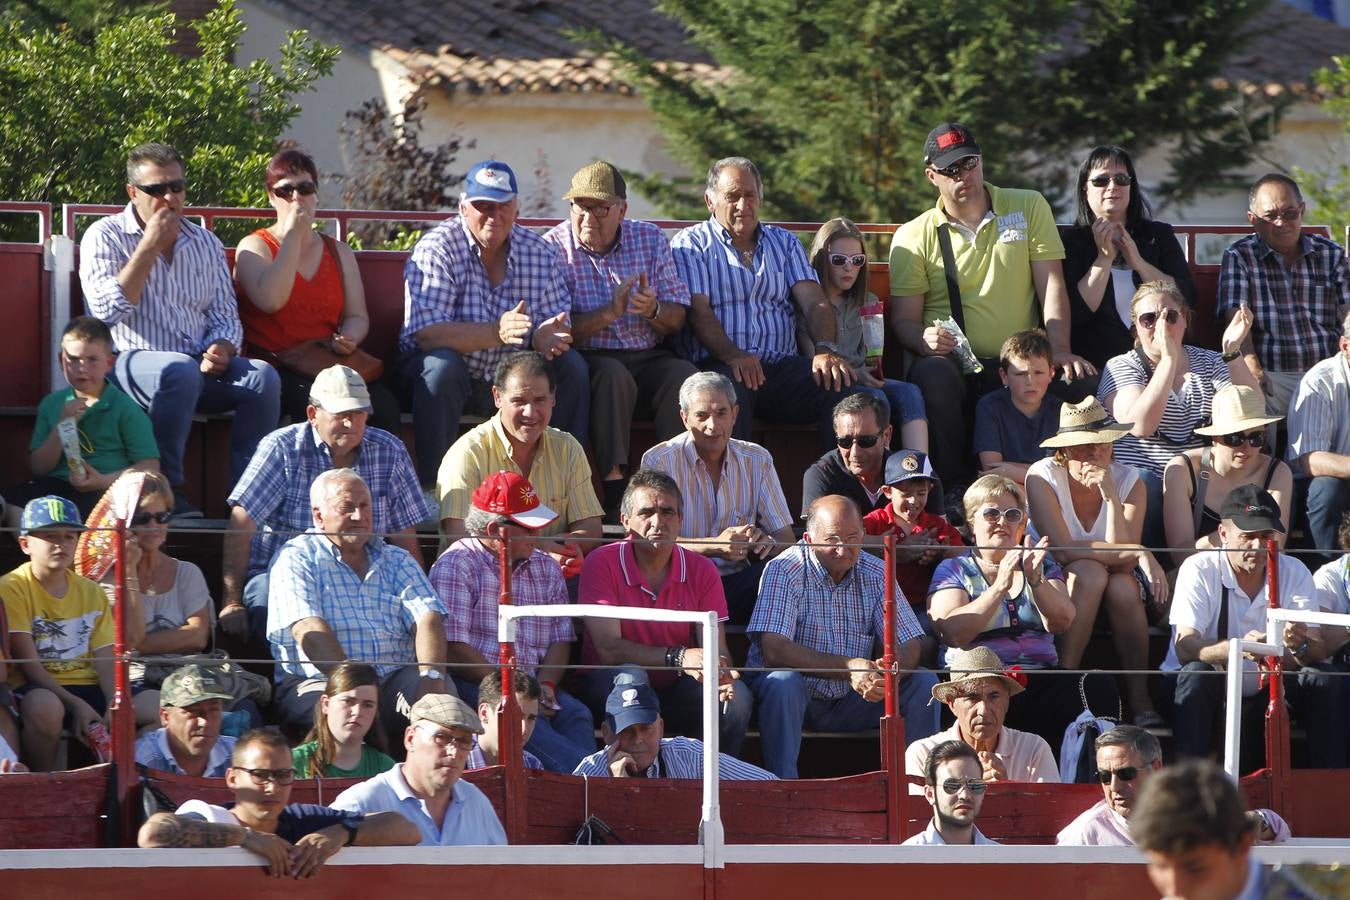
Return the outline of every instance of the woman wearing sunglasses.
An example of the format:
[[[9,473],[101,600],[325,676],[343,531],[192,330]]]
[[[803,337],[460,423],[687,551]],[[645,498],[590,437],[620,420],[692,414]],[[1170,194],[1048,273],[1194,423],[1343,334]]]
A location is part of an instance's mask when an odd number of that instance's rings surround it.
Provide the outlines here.
[[[1139,284],[1154,281],[1173,281],[1188,304],[1194,304],[1195,292],[1190,270],[1171,226],[1151,219],[1149,205],[1142,195],[1130,155],[1119,146],[1095,146],[1080,167],[1077,178],[1077,216],[1075,226],[1062,235],[1065,249],[1064,273],[1071,304],[1071,347],[1101,369],[1111,357],[1130,351],[1131,344],[1129,305]]]
[[[876,296],[867,290],[867,259],[862,233],[853,222],[845,218],[835,218],[826,222],[817,232],[811,246],[810,257],[835,314],[838,352],[851,366],[855,382],[870,392],[884,396],[889,403],[893,433],[899,435],[898,447],[928,452],[928,424],[922,394],[916,386],[900,380],[879,377],[866,366],[866,345],[861,308],[878,302]],[[814,353],[814,340],[800,315],[797,322],[797,339],[803,353],[808,356]]]
[[[1210,426],[1195,429],[1196,434],[1209,440],[1203,447],[1186,450],[1169,461],[1164,474],[1164,513],[1167,542],[1176,563],[1190,554],[1192,549],[1220,549],[1217,531],[1220,520],[1218,511],[1231,491],[1241,485],[1255,484],[1270,492],[1280,506],[1282,523],[1288,528],[1292,495],[1292,473],[1288,465],[1267,452],[1268,426],[1283,417],[1266,415],[1265,395],[1249,387],[1229,384],[1214,394]]]
[[[1007,725],[1038,734],[1053,746],[1060,746],[1066,728],[1081,711],[1078,677],[1034,673],[1060,667],[1055,637],[1071,628],[1076,609],[1067,592],[1065,572],[1048,553],[1049,538],[1043,537],[1033,545],[1027,536],[1028,512],[1023,489],[1010,479],[993,474],[979,477],[964,494],[965,513],[974,539],[972,549],[940,563],[929,588],[929,615],[945,648],[945,664],[949,666],[958,651],[982,646],[994,651],[1005,666],[1016,667],[1027,677],[1025,698],[1008,711]],[[1091,708],[1099,715],[1115,715],[1119,705],[1112,680],[1101,678],[1088,681]]]
[[[366,664],[346,662],[334,667],[329,673],[326,686],[315,708],[313,725],[304,742],[292,750],[292,758],[297,778],[366,778],[383,773],[395,765],[394,761],[373,743],[382,741],[383,729],[371,730],[377,711],[379,696],[379,680],[374,668]]]
[[[354,254],[346,243],[334,240],[314,230],[319,178],[313,158],[299,149],[279,151],[269,162],[265,174],[268,202],[277,212],[277,223],[246,236],[237,247],[234,272],[240,316],[249,353],[274,365],[282,384],[281,411],[294,422],[305,421],[310,386],[317,373],[332,364],[343,363],[357,370],[368,383],[373,410],[369,424],[397,433],[400,409],[392,393],[381,384],[371,383],[382,371],[378,360],[358,348],[370,328],[361,277]]]

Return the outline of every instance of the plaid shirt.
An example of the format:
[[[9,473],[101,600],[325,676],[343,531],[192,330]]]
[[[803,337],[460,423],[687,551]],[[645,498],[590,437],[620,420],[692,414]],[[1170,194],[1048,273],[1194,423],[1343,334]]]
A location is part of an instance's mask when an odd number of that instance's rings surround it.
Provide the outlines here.
[[[689,306],[690,292],[677,273],[669,245],[661,229],[646,221],[628,220],[623,223],[616,244],[606,254],[597,254],[585,248],[577,241],[570,220],[564,220],[544,235],[544,240],[560,248],[573,312],[587,312],[609,306],[613,289],[630,276],[645,273],[660,303]],[[633,351],[650,350],[663,341],[645,318],[632,313],[627,313],[578,345],[585,348],[615,349]]]
[[[802,646],[818,652],[873,660],[875,648],[884,641],[883,602],[886,576],[884,564],[871,554],[862,553],[853,569],[837,585],[808,545],[800,542],[768,562],[761,579],[759,594],[747,631],[752,641],[747,658],[747,668],[764,666],[761,642],[763,633],[779,634]],[[850,681],[809,675],[804,678],[810,697],[825,700],[837,700],[851,692]],[[903,595],[896,595],[896,646],[922,636],[921,628]]]
[[[137,305],[128,300],[116,278],[133,254],[144,233],[130,203],[121,213],[103,218],[90,227],[80,243],[80,282],[89,313],[109,324],[118,351],[141,349],[197,355],[217,340],[225,340],[238,349],[244,339],[232,282],[221,241],[212,233],[186,219],[181,220],[172,265],[157,255]]]
[[[735,525],[754,524],[770,534],[793,522],[771,455],[764,448],[751,442],[731,439],[724,455],[721,479],[715,490],[706,466],[693,447],[691,435],[687,432],[649,448],[642,456],[641,467],[667,472],[681,487],[685,502],[681,538],[713,538],[727,528]],[[733,573],[748,564],[716,559],[717,568],[722,575]]]
[[[490,661],[495,661],[499,654],[498,628],[499,564],[497,554],[474,537],[455,541],[436,561],[430,571],[430,582],[446,607],[445,632],[447,641],[468,644]],[[558,562],[541,551],[535,549],[527,559],[513,566],[511,576],[512,601],[517,606],[569,603],[569,598]],[[575,640],[570,619],[565,617],[528,617],[517,620],[516,658],[519,669],[533,675],[551,645]]]
[[[703,744],[699,740],[681,737],[661,739],[658,757],[641,777],[650,778],[703,779]],[[748,780],[777,780],[776,775],[724,753],[719,753],[719,780],[725,781]],[[606,761],[606,751],[602,749],[582,760],[572,774],[601,777],[612,777],[611,772]]]
[[[761,224],[751,266],[747,268],[732,243],[731,235],[713,218],[678,232],[671,241],[676,267],[691,294],[706,295],[728,338],[744,351],[770,364],[798,352],[795,331],[796,306],[790,290],[800,281],[819,282],[800,241],[791,233],[779,227]],[[687,327],[680,337],[681,354],[696,362],[708,357],[708,352]]]
[[[309,493],[312,482],[319,474],[333,467],[331,451],[308,422],[278,428],[263,438],[227,501],[230,506],[242,506],[258,526],[251,548],[249,578],[264,571],[287,540],[308,530],[313,523]],[[379,428],[367,427],[352,466],[366,483],[372,494],[372,530],[379,536],[406,530],[430,517],[415,471],[402,440]]]
[[[325,534],[311,531],[285,543],[270,572],[267,630],[273,656],[279,663],[276,673],[279,682],[284,674],[321,678],[324,674],[307,660],[292,636],[292,625],[304,618],[319,617],[328,624],[349,660],[370,662],[381,678],[400,667],[416,663],[415,634],[418,621],[428,613],[444,614],[444,607],[419,566],[408,552],[373,537],[366,545],[370,564],[363,580],[341,558],[338,547]]]
[[[462,322],[494,322],[524,299],[533,327],[571,307],[561,256],[553,245],[545,243],[539,235],[516,224],[509,235],[507,276],[495,287],[490,284],[481,260],[481,249],[459,216],[443,223],[419,239],[405,266],[405,310],[399,348],[405,352],[417,350],[414,334],[434,324]],[[500,359],[513,350],[529,349],[533,330],[519,346],[490,348],[463,355],[470,373],[483,381],[490,380]]]
[[[465,769],[469,770],[485,768],[489,765],[486,761],[483,752],[480,747],[477,734],[473,738],[473,747],[468,756]],[[540,760],[529,751],[522,748],[523,768],[528,769],[543,770],[544,766]]]
[[[1220,312],[1238,308],[1245,300],[1254,314],[1252,337],[1256,353],[1265,368],[1283,372],[1302,372],[1336,352],[1340,335],[1340,308],[1350,303],[1350,272],[1345,251],[1336,243],[1319,235],[1305,234],[1300,239],[1300,257],[1291,266],[1256,234],[1237,240],[1224,252],[1218,285],[1217,308]]]

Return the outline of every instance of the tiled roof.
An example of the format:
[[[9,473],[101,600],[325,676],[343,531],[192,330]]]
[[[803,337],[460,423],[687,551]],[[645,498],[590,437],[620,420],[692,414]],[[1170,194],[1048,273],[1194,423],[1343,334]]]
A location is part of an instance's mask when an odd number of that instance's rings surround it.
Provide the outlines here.
[[[711,79],[724,79],[730,74],[688,43],[682,25],[655,11],[653,0],[334,0],[256,0],[292,21],[383,52],[408,68],[416,80],[452,91],[475,93],[552,92],[609,92],[630,95],[632,88],[618,79],[615,67],[565,35],[571,29],[595,29],[618,37],[653,58]],[[1305,92],[1311,89],[1311,72],[1330,63],[1333,55],[1350,53],[1350,31],[1275,0],[1253,23],[1254,37],[1244,51],[1229,63],[1220,81],[1253,93]]]

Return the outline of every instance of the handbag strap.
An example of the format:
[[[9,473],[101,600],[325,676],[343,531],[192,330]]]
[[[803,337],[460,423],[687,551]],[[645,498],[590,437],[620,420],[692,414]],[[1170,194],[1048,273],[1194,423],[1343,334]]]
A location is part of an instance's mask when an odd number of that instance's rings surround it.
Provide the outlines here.
[[[1218,617],[1218,622],[1216,638],[1217,641],[1226,641],[1228,638],[1228,612],[1229,590],[1228,585],[1223,585],[1221,592],[1221,604]]]
[[[338,251],[336,239],[325,233],[319,232],[320,237],[324,243],[326,249],[333,257],[339,276],[339,285],[343,309],[345,313],[346,301],[345,278],[342,258]],[[339,319],[339,330],[341,323]]]
[[[957,273],[950,235],[950,225],[944,222],[938,225],[938,240],[942,256],[945,279],[947,286],[950,310],[953,319],[964,333],[965,324],[960,291],[956,273]]]
[[[1205,507],[1205,499],[1211,468],[1211,445],[1206,444],[1202,451],[1199,469],[1195,479],[1195,487],[1193,501],[1193,517],[1195,538],[1199,539],[1201,525]]]

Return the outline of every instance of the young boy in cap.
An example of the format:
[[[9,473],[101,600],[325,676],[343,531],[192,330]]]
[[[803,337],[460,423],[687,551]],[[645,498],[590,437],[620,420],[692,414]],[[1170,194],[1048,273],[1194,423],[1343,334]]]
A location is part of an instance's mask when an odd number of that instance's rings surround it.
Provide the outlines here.
[[[19,545],[30,560],[0,578],[0,594],[9,623],[13,656],[18,661],[10,674],[10,684],[19,703],[22,725],[22,756],[35,771],[54,769],[62,727],[66,727],[87,743],[91,741],[90,727],[104,722],[107,700],[113,689],[112,646],[115,632],[108,599],[99,585],[72,571],[77,538],[83,526],[75,503],[63,497],[49,495],[29,501],[22,512]]]
[[[217,668],[187,664],[175,670],[163,682],[160,689],[160,728],[142,734],[135,743],[136,762],[149,768],[198,777],[224,777],[237,739],[220,734],[223,705],[235,699],[221,682]]]

